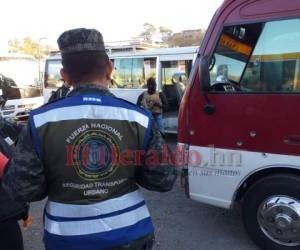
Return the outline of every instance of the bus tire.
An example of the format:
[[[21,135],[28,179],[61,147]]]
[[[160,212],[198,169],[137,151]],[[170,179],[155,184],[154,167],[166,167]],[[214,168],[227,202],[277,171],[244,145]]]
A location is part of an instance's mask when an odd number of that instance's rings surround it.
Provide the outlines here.
[[[243,220],[246,230],[254,242],[263,249],[270,250],[289,250],[300,249],[300,176],[289,174],[274,174],[258,181],[252,185],[246,193],[243,200],[242,207]]]

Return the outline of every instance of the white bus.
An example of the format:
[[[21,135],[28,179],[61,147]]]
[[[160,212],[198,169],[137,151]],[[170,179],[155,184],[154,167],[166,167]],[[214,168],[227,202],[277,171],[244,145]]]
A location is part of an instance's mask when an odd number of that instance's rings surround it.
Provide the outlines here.
[[[38,69],[38,62],[33,58],[29,56],[24,55],[17,55],[9,54],[7,55],[0,55],[0,88],[4,97],[7,100],[5,105],[0,112],[3,118],[8,118],[17,119],[26,118],[31,109],[35,108],[43,104],[42,89],[38,79],[39,74]]]
[[[196,56],[198,47],[182,47],[180,48],[166,48],[126,51],[120,49],[108,50],[108,54],[113,64],[114,69],[112,76],[112,83],[110,89],[116,96],[136,104],[138,96],[146,89],[146,82],[149,77],[155,77],[157,82],[157,88],[164,93],[168,101],[168,108],[164,112],[163,117],[166,133],[177,133],[177,118],[179,105],[184,92],[191,69]],[[61,57],[59,53],[52,53],[46,61],[43,93],[45,102],[47,102],[52,92],[62,85],[60,73],[61,65]]]

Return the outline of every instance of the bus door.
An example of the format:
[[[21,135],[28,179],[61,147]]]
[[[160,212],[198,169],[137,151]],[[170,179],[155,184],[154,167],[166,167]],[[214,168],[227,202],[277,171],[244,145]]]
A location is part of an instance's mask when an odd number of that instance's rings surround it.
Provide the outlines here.
[[[191,71],[193,59],[191,55],[190,58],[186,58],[178,59],[178,55],[177,57],[165,59],[161,58],[161,76],[160,74],[161,82],[161,90],[164,94],[168,102],[168,106],[166,110],[164,110],[163,117],[165,129],[167,133],[177,133],[178,111],[180,104],[182,98],[186,88],[189,75]]]

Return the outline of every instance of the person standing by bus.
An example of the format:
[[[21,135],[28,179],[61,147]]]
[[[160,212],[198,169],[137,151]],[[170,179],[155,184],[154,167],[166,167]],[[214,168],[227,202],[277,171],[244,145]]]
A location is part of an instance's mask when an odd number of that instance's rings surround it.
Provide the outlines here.
[[[58,44],[62,54],[62,66],[61,75],[73,89],[66,97],[53,103],[49,103],[33,111],[30,115],[28,128],[21,133],[14,156],[8,165],[4,176],[3,187],[15,200],[32,201],[40,200],[48,196],[44,219],[44,242],[47,250],[60,250],[75,249],[79,250],[124,249],[148,250],[153,247],[154,229],[149,212],[142,194],[137,184],[150,190],[162,192],[170,191],[176,179],[176,170],[172,165],[158,162],[154,165],[150,159],[155,151],[162,158],[164,142],[149,112],[114,96],[108,89],[111,79],[112,65],[106,53],[101,33],[93,29],[76,29],[64,32],[58,39]],[[143,160],[137,161],[129,157],[135,152],[143,154]]]
[[[152,113],[153,117],[159,128],[160,132],[164,134],[164,127],[162,117],[163,110],[167,109],[168,103],[166,97],[162,92],[158,92],[156,89],[157,86],[155,78],[152,77],[147,80],[147,91],[144,92],[139,96],[137,101],[137,105],[142,107],[148,110]]]

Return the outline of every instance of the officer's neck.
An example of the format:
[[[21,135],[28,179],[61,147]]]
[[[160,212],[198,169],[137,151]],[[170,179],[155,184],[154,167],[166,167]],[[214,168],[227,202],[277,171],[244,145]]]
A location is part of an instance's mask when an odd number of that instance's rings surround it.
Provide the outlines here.
[[[75,89],[77,86],[92,85],[99,86],[103,88],[108,89],[110,81],[109,82],[105,79],[101,79],[93,81],[82,82],[74,84]]]

